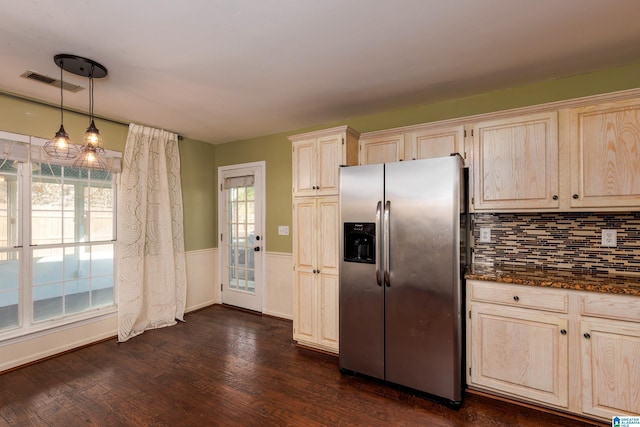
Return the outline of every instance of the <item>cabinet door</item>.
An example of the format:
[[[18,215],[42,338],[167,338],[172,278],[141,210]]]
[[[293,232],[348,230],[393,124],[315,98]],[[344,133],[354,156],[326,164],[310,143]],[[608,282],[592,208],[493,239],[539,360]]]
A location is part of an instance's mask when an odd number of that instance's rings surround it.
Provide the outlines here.
[[[573,109],[570,111],[572,179],[571,184],[572,198],[571,207],[640,207],[640,100],[634,100]]]
[[[506,210],[555,208],[559,207],[558,196],[559,179],[558,174],[558,135],[557,112],[551,112],[477,123],[473,129],[474,177],[474,210]]]
[[[336,351],[338,350],[338,295],[339,249],[339,217],[340,213],[338,197],[326,197],[318,200],[318,245],[317,249],[318,257],[319,303],[318,323],[319,335],[319,343]]]
[[[316,253],[316,215],[317,200],[313,198],[296,198],[293,204],[293,232],[294,240],[293,245],[294,267],[294,339],[307,342],[315,342],[317,338],[317,304]]]
[[[464,126],[459,126],[428,129],[411,133],[411,145],[413,149],[412,159],[423,159],[450,156],[453,153],[458,153],[465,159],[464,140]]]
[[[317,295],[317,278],[315,273],[302,270],[296,270],[295,274],[294,295],[294,318],[293,326],[294,332],[293,336],[295,340],[311,343],[317,342],[317,308],[318,304]]]
[[[344,139],[342,134],[325,137],[322,137],[317,140],[317,147],[318,153],[316,163],[316,175],[317,195],[339,195],[339,167],[343,160],[343,143]]]
[[[640,325],[628,322],[596,321],[598,322],[582,321],[581,326],[582,382],[582,409],[583,413],[610,419],[614,416],[640,414]]]
[[[319,333],[318,340],[321,345],[330,350],[338,351],[338,337],[339,332],[338,327],[339,284],[338,275],[318,273],[318,294],[319,298],[318,305],[318,327]]]
[[[405,148],[405,138],[404,134],[396,134],[387,136],[377,137],[366,139],[361,139],[360,144],[360,164],[375,164],[393,162],[404,160]]]
[[[293,196],[307,196],[315,194],[316,180],[316,139],[293,142],[292,162],[293,176]]]
[[[471,347],[470,376],[472,385],[477,385],[494,391],[564,408],[568,406],[568,358],[567,320],[547,313],[540,313],[533,310],[518,309],[486,304],[473,304],[471,308],[472,315],[471,326]]]
[[[295,198],[293,206],[293,222],[292,226],[293,236],[293,246],[294,264],[297,270],[301,269],[306,271],[310,271],[316,268],[316,231],[316,214],[317,200],[314,198]]]

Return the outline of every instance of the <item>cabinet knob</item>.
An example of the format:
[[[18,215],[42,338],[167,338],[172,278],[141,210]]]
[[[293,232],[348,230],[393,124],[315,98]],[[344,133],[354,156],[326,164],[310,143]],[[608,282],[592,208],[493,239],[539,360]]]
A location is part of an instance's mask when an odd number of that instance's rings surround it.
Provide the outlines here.
[[[579,195],[577,194],[573,194],[572,197],[574,199],[578,199],[579,197]]]
[[[513,297],[514,301],[519,301],[519,297],[517,296],[515,296]]]
[[[585,333],[583,334],[584,338],[589,339],[590,339],[590,335],[589,333]]]
[[[561,329],[560,332],[562,335],[566,335],[567,333],[568,332],[564,329]]]
[[[554,199],[552,200],[558,200],[559,199],[558,195],[554,195],[552,198]]]

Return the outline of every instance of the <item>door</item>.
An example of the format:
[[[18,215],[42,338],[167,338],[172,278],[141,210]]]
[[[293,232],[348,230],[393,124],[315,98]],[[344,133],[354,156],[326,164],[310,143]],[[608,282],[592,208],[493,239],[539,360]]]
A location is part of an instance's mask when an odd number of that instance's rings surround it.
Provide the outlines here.
[[[461,400],[461,373],[462,369],[460,315],[460,191],[461,179],[460,158],[450,157],[385,164],[385,221],[388,225],[384,247],[388,261],[385,269],[389,278],[385,287],[385,380],[456,401]]]
[[[263,273],[265,241],[263,233],[264,215],[264,162],[220,167],[218,175],[220,185],[219,208],[219,252],[222,299],[223,303],[255,311],[263,312],[264,278]]]
[[[381,282],[376,280],[377,272],[381,273],[380,238],[381,207],[384,194],[383,185],[384,164],[341,168],[340,186],[341,226],[341,238],[339,242],[340,254],[339,319],[340,369],[354,371],[384,380],[384,290]],[[344,229],[346,223],[375,223],[374,227],[378,248],[374,263],[350,262],[345,260],[344,246],[345,242]]]

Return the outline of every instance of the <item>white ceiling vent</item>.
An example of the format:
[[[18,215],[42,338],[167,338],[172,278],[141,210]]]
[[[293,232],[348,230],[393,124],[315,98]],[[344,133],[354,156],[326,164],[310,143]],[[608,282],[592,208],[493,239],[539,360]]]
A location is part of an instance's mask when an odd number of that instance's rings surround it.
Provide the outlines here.
[[[47,76],[36,72],[31,70],[28,70],[19,76],[21,77],[41,82],[54,87],[60,88],[61,80]],[[77,92],[84,89],[82,86],[71,84],[67,82],[63,82],[63,89],[72,92]]]

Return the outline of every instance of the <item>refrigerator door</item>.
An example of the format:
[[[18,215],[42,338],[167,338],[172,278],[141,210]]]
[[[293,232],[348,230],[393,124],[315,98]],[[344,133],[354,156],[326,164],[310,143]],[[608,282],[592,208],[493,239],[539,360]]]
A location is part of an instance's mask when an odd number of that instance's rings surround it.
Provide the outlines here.
[[[388,264],[389,282],[385,287],[386,380],[457,402],[461,401],[461,334],[459,250],[460,192],[462,173],[460,161],[457,157],[444,157],[435,159],[420,160],[387,164],[385,192],[389,218]]]
[[[341,369],[360,373],[382,379],[384,378],[384,287],[378,284],[376,272],[381,269],[380,238],[380,219],[383,196],[383,164],[342,168],[340,169],[341,180],[340,187],[341,219],[342,223],[340,253],[341,262],[339,303],[340,343],[339,365]],[[345,245],[354,245],[349,236],[349,230],[368,230],[373,222],[375,230],[374,262],[356,262],[349,256],[345,257]],[[349,228],[345,236],[344,226]]]

